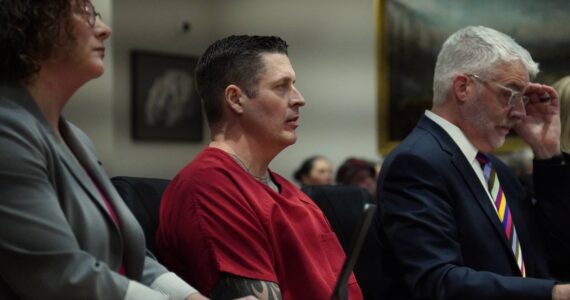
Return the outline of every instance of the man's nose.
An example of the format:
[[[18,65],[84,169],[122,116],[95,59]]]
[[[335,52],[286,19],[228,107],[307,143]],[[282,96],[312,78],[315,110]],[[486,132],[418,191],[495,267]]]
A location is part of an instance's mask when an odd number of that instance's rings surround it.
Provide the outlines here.
[[[526,116],[526,108],[524,103],[521,98],[520,100],[515,102],[515,104],[512,108],[509,113],[509,117],[511,118],[515,118],[521,120]]]
[[[294,91],[292,99],[292,104],[295,106],[304,106],[305,104],[305,100],[302,94],[294,87]]]

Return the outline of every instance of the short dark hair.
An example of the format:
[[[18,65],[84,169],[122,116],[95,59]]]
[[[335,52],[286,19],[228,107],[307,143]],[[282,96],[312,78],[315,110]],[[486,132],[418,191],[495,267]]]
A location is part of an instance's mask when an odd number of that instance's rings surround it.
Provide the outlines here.
[[[232,35],[217,41],[210,45],[200,58],[196,68],[196,85],[199,96],[202,100],[207,119],[210,125],[217,123],[221,119],[223,111],[223,98],[225,89],[229,84],[234,84],[243,89],[248,97],[255,97],[259,80],[265,69],[261,54],[268,53],[279,53],[287,55],[287,43],[279,37],[271,36]]]
[[[0,0],[0,81],[26,81],[39,72],[41,60],[48,58],[53,54],[54,50],[62,47],[61,42],[62,31],[72,40],[70,28],[72,7],[76,0],[51,0],[47,1],[27,0]]]

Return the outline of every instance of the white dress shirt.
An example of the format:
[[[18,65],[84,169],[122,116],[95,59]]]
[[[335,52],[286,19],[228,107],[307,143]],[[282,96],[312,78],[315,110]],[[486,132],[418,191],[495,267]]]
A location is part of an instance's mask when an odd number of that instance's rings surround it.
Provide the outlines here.
[[[483,171],[480,164],[476,158],[476,156],[479,151],[468,139],[462,131],[462,130],[450,122],[430,111],[426,109],[425,116],[432,120],[444,130],[451,138],[460,149],[479,179],[495,209],[496,211],[495,203],[491,196],[487,186],[488,186],[486,179],[484,178]]]

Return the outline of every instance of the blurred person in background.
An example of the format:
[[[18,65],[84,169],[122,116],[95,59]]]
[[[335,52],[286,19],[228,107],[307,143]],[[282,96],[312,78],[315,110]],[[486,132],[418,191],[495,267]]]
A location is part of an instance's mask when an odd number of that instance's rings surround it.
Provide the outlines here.
[[[366,189],[373,197],[376,193],[376,187],[377,169],[376,164],[360,158],[350,157],[343,162],[337,170],[336,179],[336,183],[339,184],[353,186],[357,186]]]
[[[512,152],[507,158],[507,164],[511,169],[516,176],[528,175],[532,175],[532,165],[534,156],[531,147],[522,147]]]
[[[333,185],[333,170],[332,165],[329,160],[322,156],[317,155],[308,158],[304,160],[300,167],[294,172],[294,179],[300,183],[301,187],[307,186],[318,185]]]
[[[533,174],[533,163],[534,155],[530,147],[523,147],[514,151],[504,159],[507,165],[513,172],[515,176],[516,175],[523,186],[529,193],[534,194],[534,186],[532,172]]]
[[[566,153],[570,153],[570,76],[566,76],[553,84],[553,88],[558,91],[560,102],[560,108],[561,130],[561,150]]]

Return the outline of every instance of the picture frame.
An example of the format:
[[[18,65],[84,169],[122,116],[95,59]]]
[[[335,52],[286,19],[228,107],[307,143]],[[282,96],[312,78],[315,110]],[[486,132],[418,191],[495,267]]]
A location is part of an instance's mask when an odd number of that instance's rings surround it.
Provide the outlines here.
[[[203,117],[201,103],[195,87],[194,70],[198,61],[198,56],[185,56],[138,50],[133,50],[131,54],[132,102],[132,136],[133,140],[158,141],[187,142],[201,142],[203,138]]]
[[[539,3],[533,0],[488,0],[466,1],[444,0],[375,0],[376,21],[378,90],[377,91],[378,140],[380,153],[387,154],[413,129],[425,110],[431,108],[433,75],[437,55],[446,38],[457,30],[470,25],[480,25],[496,29],[512,37],[522,46],[528,50],[535,61],[539,62],[541,71],[533,81],[550,85],[563,76],[570,74],[570,51],[565,50],[570,46],[570,27],[565,25],[570,9],[570,2],[562,0],[546,0]],[[502,147],[495,151],[499,153],[510,152],[526,144],[512,132]]]

